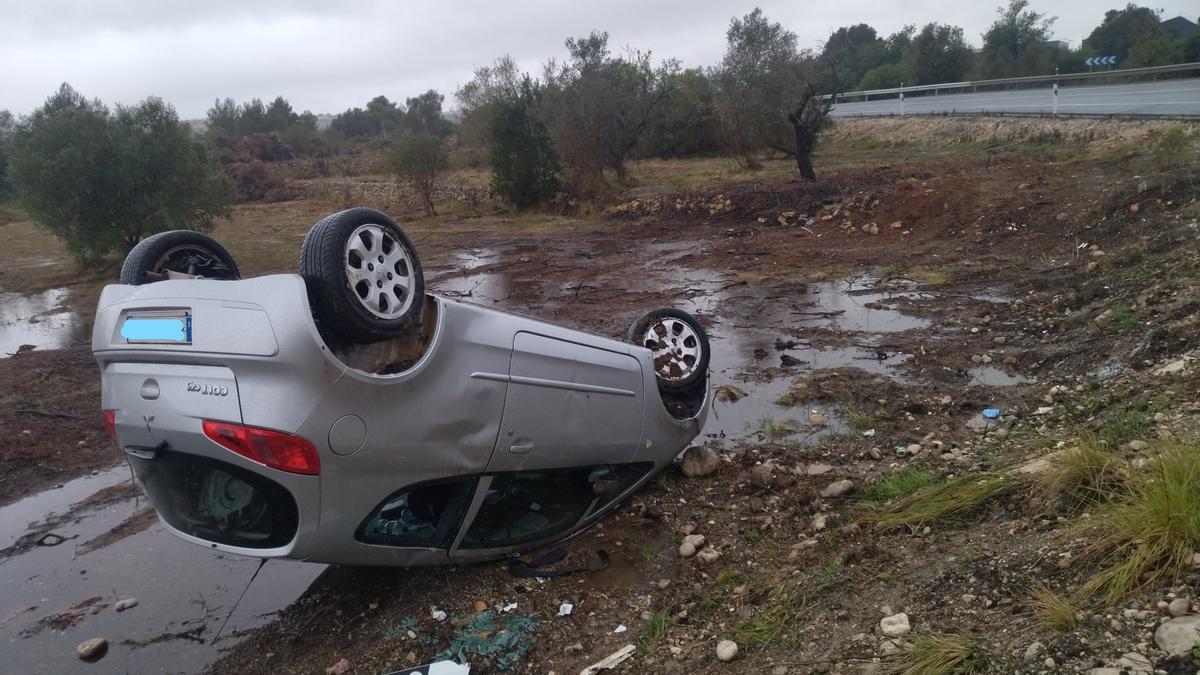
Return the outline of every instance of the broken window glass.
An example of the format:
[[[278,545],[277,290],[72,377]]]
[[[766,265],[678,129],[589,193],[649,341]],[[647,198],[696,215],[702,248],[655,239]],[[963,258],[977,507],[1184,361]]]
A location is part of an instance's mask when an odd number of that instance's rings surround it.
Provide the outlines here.
[[[595,498],[590,478],[593,472],[593,466],[545,471],[503,474],[492,477],[483,502],[461,544],[462,548],[497,548],[532,542],[567,531],[585,514]]]
[[[470,500],[476,478],[471,477],[433,483],[407,488],[390,496],[370,515],[359,529],[356,538],[364,543],[391,546],[446,547],[456,532]]]

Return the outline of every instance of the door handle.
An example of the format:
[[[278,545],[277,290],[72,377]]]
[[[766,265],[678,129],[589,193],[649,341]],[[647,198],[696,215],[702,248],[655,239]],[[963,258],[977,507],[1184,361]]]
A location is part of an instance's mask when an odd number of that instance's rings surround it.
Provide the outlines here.
[[[534,446],[532,441],[528,439],[519,439],[510,444],[510,452],[514,454],[527,454],[531,452]]]

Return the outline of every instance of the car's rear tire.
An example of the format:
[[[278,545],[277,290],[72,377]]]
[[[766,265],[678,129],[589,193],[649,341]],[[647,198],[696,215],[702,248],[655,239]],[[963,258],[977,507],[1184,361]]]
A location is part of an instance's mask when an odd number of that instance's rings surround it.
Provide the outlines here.
[[[395,337],[411,326],[418,325],[424,297],[424,283],[422,267],[413,244],[396,222],[382,212],[367,208],[353,208],[330,215],[314,225],[305,237],[300,256],[300,271],[305,280],[318,322],[322,327],[354,342],[371,343]]]
[[[168,272],[211,279],[228,280],[240,279],[240,272],[231,254],[215,239],[205,234],[189,230],[173,230],[155,234],[141,240],[126,256],[120,274],[121,283],[129,285],[139,285],[169,279]]]
[[[660,390],[675,392],[690,390],[704,382],[707,376],[711,350],[708,338],[703,328],[693,316],[686,312],[672,308],[658,308],[647,313],[631,326],[627,334],[628,341],[651,350],[654,356],[655,374]]]

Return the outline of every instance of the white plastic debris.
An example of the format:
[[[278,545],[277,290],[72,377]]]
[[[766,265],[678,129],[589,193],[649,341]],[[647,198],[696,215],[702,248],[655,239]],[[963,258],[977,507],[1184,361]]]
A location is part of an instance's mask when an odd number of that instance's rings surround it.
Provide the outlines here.
[[[435,621],[440,622],[444,622],[447,618],[447,613],[442,610],[436,610],[436,609],[431,612],[431,616]]]
[[[629,644],[598,662],[589,666],[581,671],[579,675],[593,675],[601,671],[614,669],[618,665],[631,657],[635,651],[635,645]]]
[[[620,624],[614,631],[613,630],[614,634],[618,634],[626,632],[628,630],[626,626],[624,624]]]
[[[558,612],[558,616],[566,616],[571,614],[574,606],[570,603],[564,602],[561,604]]]
[[[517,608],[517,603],[509,603],[501,609],[501,612],[507,613]]]
[[[867,437],[874,437],[876,433],[875,429],[870,429],[863,432],[862,431],[862,436]]]

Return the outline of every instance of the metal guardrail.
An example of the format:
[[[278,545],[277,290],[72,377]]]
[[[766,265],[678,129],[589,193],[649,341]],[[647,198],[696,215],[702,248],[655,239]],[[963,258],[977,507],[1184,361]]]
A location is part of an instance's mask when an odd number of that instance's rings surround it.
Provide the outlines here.
[[[842,102],[849,98],[862,98],[867,101],[872,96],[903,95],[908,93],[971,88],[994,86],[1032,84],[1118,77],[1131,77],[1179,72],[1200,71],[1200,61],[1183,64],[1079,73],[1017,77],[988,80],[946,83],[840,93],[836,95],[835,101]],[[829,94],[821,98],[829,98]]]

